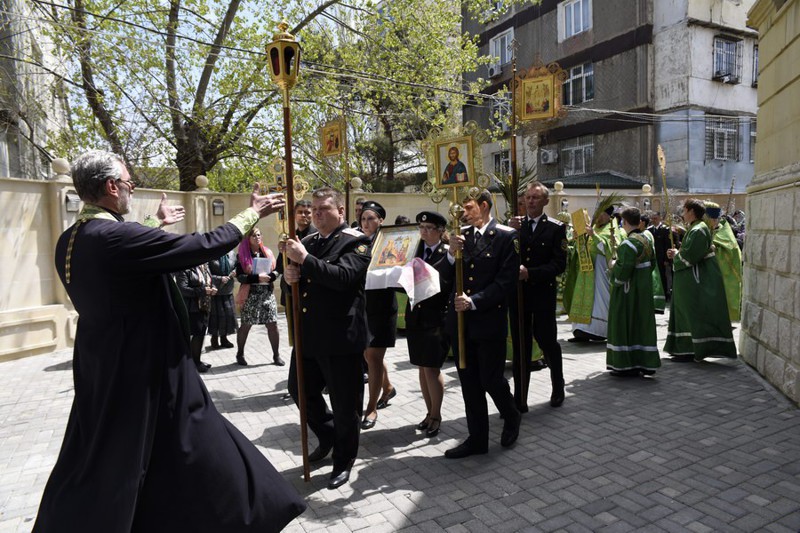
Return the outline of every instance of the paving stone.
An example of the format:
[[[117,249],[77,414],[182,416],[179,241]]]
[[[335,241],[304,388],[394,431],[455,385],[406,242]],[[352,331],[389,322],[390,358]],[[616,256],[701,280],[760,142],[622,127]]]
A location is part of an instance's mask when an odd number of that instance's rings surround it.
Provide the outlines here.
[[[459,532],[552,531],[584,532],[800,531],[800,415],[797,408],[764,389],[765,383],[740,361],[720,361],[683,365],[665,360],[656,380],[615,381],[606,376],[604,346],[576,347],[563,342],[568,398],[559,410],[548,407],[550,386],[547,371],[532,374],[529,407],[518,443],[509,450],[498,446],[502,424],[490,400],[490,453],[461,460],[446,460],[442,454],[468,436],[457,374],[451,361],[442,368],[446,385],[442,431],[436,439],[427,439],[413,428],[424,413],[416,369],[408,363],[405,338],[387,351],[386,360],[392,382],[400,392],[372,430],[361,433],[361,450],[351,483],[334,492],[326,490],[330,461],[313,470],[310,484],[303,481],[297,409],[283,398],[288,370],[272,365],[266,331],[253,330],[248,341],[249,367],[232,365],[235,349],[208,352],[203,358],[215,366],[203,378],[217,406],[306,497],[310,508],[286,529],[295,533],[353,531]],[[60,448],[73,396],[70,351],[0,363],[5,381],[0,393],[0,532],[30,531],[44,485]],[[570,337],[570,325],[559,323],[560,338]],[[659,317],[659,337],[663,342],[666,317]],[[285,323],[281,315],[278,326],[286,339]],[[311,450],[317,441],[310,435]]]

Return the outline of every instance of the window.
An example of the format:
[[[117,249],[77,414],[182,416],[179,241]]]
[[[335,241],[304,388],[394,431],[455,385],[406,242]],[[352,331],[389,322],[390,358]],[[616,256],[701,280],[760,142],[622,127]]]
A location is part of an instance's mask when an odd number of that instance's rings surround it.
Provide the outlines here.
[[[738,134],[739,127],[737,118],[717,117],[708,117],[705,125],[706,133],[706,160],[728,160],[730,161],[739,160],[738,145],[739,145]]]
[[[492,115],[491,120],[492,124],[504,131],[508,131],[510,128],[510,101],[504,97],[507,97],[507,93],[497,93],[497,96],[501,96],[505,98],[501,100],[493,100],[491,107]]]
[[[757,133],[757,120],[754,118],[750,118],[750,131],[749,154],[750,162],[753,163],[755,158],[756,139]]]
[[[758,73],[759,64],[758,49],[759,49],[758,45],[754,45],[753,52],[753,58],[752,87],[758,87]]]
[[[592,17],[591,0],[568,0],[559,5],[559,33],[560,41],[586,31],[592,27]]]
[[[511,174],[510,166],[510,159],[509,150],[501,150],[503,151],[493,153],[494,171],[495,175],[499,177],[505,177]]]
[[[587,63],[567,70],[568,77],[562,85],[562,101],[563,105],[575,105],[593,99],[594,93],[593,63]]]
[[[496,36],[490,40],[490,55],[497,58],[497,64],[503,65],[511,62],[512,56],[510,45],[514,37],[513,28]]]
[[[741,78],[742,54],[742,42],[737,40],[721,37],[715,37],[714,44],[713,71],[714,69],[713,79],[729,83],[738,83]]]
[[[560,147],[561,157],[561,168],[563,176],[569,176],[587,173],[592,171],[593,163],[593,137],[590,135],[568,140],[563,142]]]

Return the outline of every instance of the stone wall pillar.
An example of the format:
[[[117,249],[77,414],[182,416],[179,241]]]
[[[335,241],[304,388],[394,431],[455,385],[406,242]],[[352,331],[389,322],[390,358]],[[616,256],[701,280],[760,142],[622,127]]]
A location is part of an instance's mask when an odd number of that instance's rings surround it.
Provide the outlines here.
[[[740,351],[743,359],[797,404],[800,400],[800,278],[800,165],[796,140],[800,137],[800,80],[797,76],[797,59],[800,55],[800,0],[758,0],[750,11],[748,25],[759,30],[758,127],[755,164],[756,175],[747,190],[747,229],[744,254],[742,330],[740,336]]]

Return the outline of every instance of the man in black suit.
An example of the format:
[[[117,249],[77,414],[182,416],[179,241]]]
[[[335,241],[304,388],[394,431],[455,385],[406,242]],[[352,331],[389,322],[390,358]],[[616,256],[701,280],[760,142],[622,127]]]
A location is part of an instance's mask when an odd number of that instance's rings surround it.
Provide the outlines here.
[[[511,324],[514,347],[513,374],[514,378],[514,395],[516,406],[521,412],[527,412],[527,394],[530,380],[532,337],[536,340],[543,353],[551,375],[552,392],[550,402],[551,406],[558,407],[564,402],[564,381],[562,363],[562,351],[557,339],[556,309],[558,284],[556,278],[565,271],[567,247],[566,229],[563,223],[556,219],[550,219],[544,212],[544,208],[549,202],[549,190],[539,182],[533,182],[528,186],[524,196],[526,216],[513,217],[510,224],[520,232],[521,260],[519,279],[522,284],[523,344],[523,363],[520,362],[519,335],[519,322]]]
[[[289,240],[282,246],[291,263],[285,268],[286,283],[299,283],[304,384],[308,425],[319,441],[319,446],[308,457],[313,462],[323,460],[333,449],[333,468],[327,488],[335,489],[348,481],[358,449],[364,390],[361,365],[367,341],[364,286],[369,259],[370,239],[363,234],[348,227],[344,219],[345,208],[343,196],[332,188],[321,188],[312,193],[312,217],[318,232],[301,240]],[[293,354],[289,376],[289,391],[298,406],[296,359]],[[330,410],[321,393],[326,385],[331,403]]]
[[[650,215],[651,225],[647,228],[654,237],[654,246],[660,275],[666,301],[669,301],[671,297],[672,279],[672,262],[667,256],[666,251],[672,247],[670,239],[670,228],[662,222],[662,213],[653,211]],[[680,237],[678,232],[673,230],[673,238],[675,243],[675,247],[679,249]]]
[[[456,312],[464,314],[466,344],[465,349],[466,367],[458,370],[464,400],[469,436],[463,443],[445,452],[447,458],[460,458],[475,454],[485,454],[488,450],[489,429],[486,393],[490,395],[504,420],[501,442],[502,447],[510,447],[517,439],[522,416],[516,408],[504,372],[506,351],[508,300],[513,297],[519,272],[519,244],[515,229],[500,224],[491,217],[492,197],[485,189],[475,198],[470,197],[463,201],[464,219],[470,225],[463,230],[462,235],[451,237],[449,256],[459,250],[463,250],[463,295],[457,295],[453,292],[447,318],[447,327],[455,355],[459,353]]]

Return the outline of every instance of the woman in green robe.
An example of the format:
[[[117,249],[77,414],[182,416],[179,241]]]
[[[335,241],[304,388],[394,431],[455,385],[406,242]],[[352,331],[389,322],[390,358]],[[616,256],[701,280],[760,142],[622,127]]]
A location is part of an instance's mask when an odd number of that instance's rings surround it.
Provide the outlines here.
[[[711,231],[702,219],[706,211],[703,202],[695,199],[685,201],[682,217],[688,228],[679,251],[673,248],[667,251],[667,256],[673,260],[674,278],[667,339],[664,350],[679,361],[701,360],[706,357],[736,357],[736,347],[733,339],[722,276],[713,248]]]
[[[650,241],[644,236],[639,228],[640,222],[640,210],[631,206],[621,212],[623,229],[627,232],[627,238],[617,247],[617,257],[611,272],[612,285],[609,312],[607,351],[607,367],[613,376],[625,376],[652,375],[661,365],[658,349],[653,294],[654,251]]]

